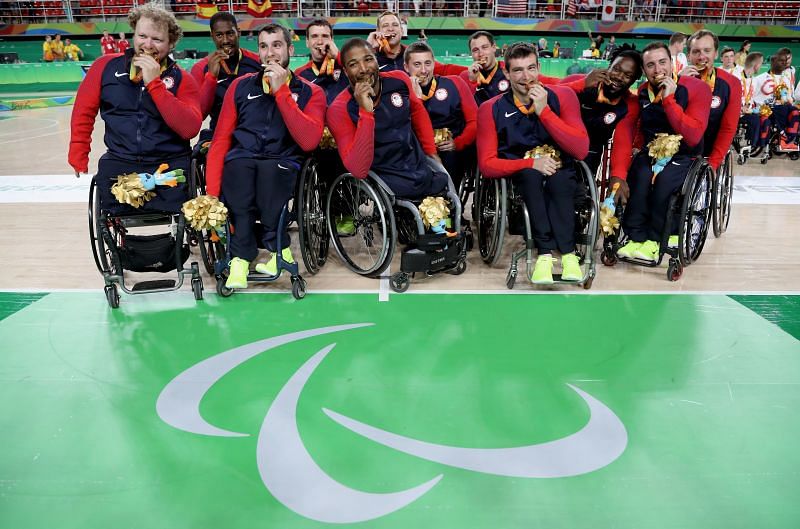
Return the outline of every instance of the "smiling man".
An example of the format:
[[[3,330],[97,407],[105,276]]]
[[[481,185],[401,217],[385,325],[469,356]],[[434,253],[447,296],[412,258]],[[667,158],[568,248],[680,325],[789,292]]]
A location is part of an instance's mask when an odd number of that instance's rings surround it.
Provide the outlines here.
[[[629,242],[617,251],[620,256],[655,262],[660,254],[660,240],[666,223],[669,198],[683,183],[694,159],[703,154],[703,136],[707,127],[712,97],[709,85],[695,77],[685,75],[676,80],[672,73],[673,65],[669,48],[662,42],[652,42],[645,47],[642,53],[644,71],[647,81],[639,88],[638,99],[640,111],[638,125],[618,126],[615,138],[616,155],[623,165],[612,172],[613,176],[623,177],[626,173],[630,193],[623,221],[625,232],[629,237]],[[660,133],[682,136],[679,149],[670,162],[654,179],[651,159],[646,146]],[[634,139],[643,138],[643,144],[636,145],[640,150],[627,171],[626,166],[630,165]]]
[[[211,119],[209,129],[201,132],[201,142],[211,139],[218,119],[225,93],[236,78],[247,74],[259,72],[261,68],[260,58],[254,53],[240,48],[239,41],[240,35],[236,19],[230,12],[217,12],[210,20],[211,37],[216,48],[214,52],[197,62],[191,70],[192,75],[200,86],[200,107],[204,118],[210,115]]]
[[[339,51],[333,39],[333,31],[330,22],[324,19],[316,19],[308,24],[306,31],[306,42],[310,57],[309,62],[297,69],[295,73],[324,90],[328,104],[332,103],[336,96],[349,85],[347,78],[344,74],[338,57]]]
[[[226,94],[208,157],[207,178],[207,194],[215,196],[223,195],[233,227],[230,240],[232,258],[226,286],[230,288],[246,288],[250,262],[258,256],[258,250],[254,226],[257,218],[263,226],[263,245],[272,255],[268,262],[256,264],[255,272],[276,276],[278,250],[287,262],[294,262],[289,246],[290,240],[285,225],[282,235],[282,248],[277,247],[278,226],[281,209],[293,194],[297,177],[306,154],[316,148],[321,138],[325,111],[325,96],[321,89],[294,75],[288,67],[294,49],[287,29],[277,24],[268,24],[258,33],[259,57],[264,66],[260,73],[247,75],[235,80]]]
[[[411,80],[404,72],[380,72],[374,51],[367,41],[356,38],[346,41],[340,54],[351,86],[338,96],[327,112],[326,121],[336,141],[341,158],[347,170],[357,178],[366,178],[372,169],[397,195],[406,198],[419,198],[439,193],[445,189],[448,182],[447,175],[433,172],[427,164],[426,155],[438,158],[431,121],[421,101],[414,92]]]
[[[722,69],[714,67],[714,62],[717,58],[719,42],[715,34],[707,30],[699,30],[690,36],[687,42],[689,50],[689,65],[680,72],[680,76],[690,76],[698,78],[707,84],[712,92],[709,118],[703,141],[703,153],[709,160],[710,165],[717,171],[729,149],[737,130],[741,107],[741,81]]]
[[[582,273],[575,250],[574,225],[577,178],[574,160],[584,159],[588,153],[589,139],[582,121],[577,98],[573,91],[564,86],[555,85],[546,87],[540,83],[537,52],[535,47],[528,43],[515,43],[505,53],[506,76],[511,84],[511,91],[496,96],[480,107],[478,117],[479,134],[477,142],[479,166],[483,177],[488,178],[512,177],[514,186],[520,190],[531,218],[533,238],[539,255],[530,279],[537,284],[553,284],[553,251],[561,252],[562,281],[581,281]],[[525,157],[531,150],[548,146],[560,153],[560,159],[548,155]]]

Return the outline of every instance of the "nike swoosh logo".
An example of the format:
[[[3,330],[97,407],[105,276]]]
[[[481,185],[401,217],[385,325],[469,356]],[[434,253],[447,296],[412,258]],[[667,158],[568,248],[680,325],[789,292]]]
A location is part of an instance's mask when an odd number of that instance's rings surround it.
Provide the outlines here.
[[[511,113],[505,113],[505,117],[508,118],[519,112],[517,111],[515,111]]]
[[[285,167],[280,164],[278,164],[278,168],[285,170],[288,170],[288,167]]]
[[[679,163],[673,161],[670,163],[677,166],[681,165]]]
[[[247,99],[250,100],[255,99],[265,94],[259,94],[254,96],[250,94],[248,94]]]
[[[646,108],[650,106],[651,104],[652,103],[647,103],[643,105],[643,108]]]
[[[226,78],[220,79],[219,79],[216,81],[217,83],[218,84],[228,80],[227,76]]]
[[[582,104],[581,107],[581,108],[589,110],[592,110],[592,107],[588,106]]]
[[[126,73],[115,72],[115,77],[119,77],[130,76],[128,75],[130,74]]]
[[[389,64],[384,64],[386,65],[379,66],[379,70],[381,70],[387,67],[388,65]]]

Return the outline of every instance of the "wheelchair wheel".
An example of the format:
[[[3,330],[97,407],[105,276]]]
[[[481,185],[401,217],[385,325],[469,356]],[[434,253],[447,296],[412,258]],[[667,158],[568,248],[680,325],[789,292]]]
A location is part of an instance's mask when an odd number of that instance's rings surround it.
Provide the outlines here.
[[[325,263],[327,259],[329,244],[324,202],[327,191],[327,184],[320,179],[316,165],[313,161],[309,160],[301,172],[298,184],[297,203],[296,209],[299,234],[299,243],[303,260],[307,271],[312,274],[316,274]]]
[[[219,295],[223,297],[229,297],[234,293],[233,289],[227,288],[225,285],[227,279],[223,277],[219,277],[216,281],[216,290]]]
[[[712,210],[713,170],[705,163],[700,163],[696,171],[691,172],[683,199],[680,216],[679,245],[682,263],[687,265],[697,260],[703,250],[712,216]]]
[[[99,193],[97,189],[97,182],[93,179],[90,185],[88,211],[90,242],[92,246],[93,257],[98,271],[103,275],[117,275],[121,273],[122,269],[118,254],[114,251],[120,241],[119,226],[101,210]]]
[[[491,266],[495,265],[499,259],[502,248],[503,240],[506,229],[506,212],[507,206],[506,202],[507,192],[505,179],[489,179],[481,178],[477,183],[477,205],[478,245],[482,259]]]
[[[719,237],[726,231],[730,219],[733,187],[733,153],[729,151],[720,167],[719,173],[714,180],[713,205],[713,230],[715,237]]]
[[[120,296],[116,284],[112,284],[110,285],[106,285],[104,288],[105,295],[110,308],[115,309],[119,307],[120,303]]]
[[[576,202],[575,223],[575,239],[576,251],[580,257],[581,263],[586,262],[591,267],[594,260],[594,253],[600,231],[599,220],[599,207],[600,201],[595,179],[587,165],[580,160],[576,165],[577,176],[582,179],[584,186],[584,191],[581,198]]]
[[[349,173],[345,173],[335,180],[328,193],[326,204],[326,216],[330,238],[337,253],[348,268],[359,275],[370,276],[379,276],[388,266],[392,259],[396,243],[396,235],[395,220],[389,199],[380,187],[369,180],[361,180],[354,177]]]
[[[306,283],[299,275],[296,279],[292,277],[292,293],[293,297],[297,300],[303,299],[306,294]]]
[[[389,283],[390,287],[394,292],[401,293],[407,291],[410,285],[410,278],[408,274],[404,272],[398,272],[391,275]]]

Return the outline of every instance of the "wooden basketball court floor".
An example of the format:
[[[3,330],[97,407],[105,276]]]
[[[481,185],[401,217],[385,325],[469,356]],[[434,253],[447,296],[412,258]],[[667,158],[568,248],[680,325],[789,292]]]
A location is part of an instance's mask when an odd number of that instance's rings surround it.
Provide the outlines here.
[[[88,176],[76,181],[66,162],[71,107],[0,113],[0,261],[0,499],[0,529],[55,527],[221,527],[318,528],[334,526],[464,528],[792,528],[800,526],[800,454],[797,450],[800,398],[800,179],[798,163],[780,159],[737,167],[733,214],[727,234],[717,240],[710,234],[703,256],[674,283],[667,281],[665,267],[599,266],[592,290],[561,286],[541,290],[519,279],[512,296],[504,286],[510,244],[498,268],[487,268],[473,250],[464,276],[441,275],[412,283],[408,294],[391,294],[387,280],[356,278],[333,257],[317,276],[307,275],[308,297],[292,300],[288,278],[223,300],[206,277],[205,300],[196,303],[188,287],[177,293],[124,296],[119,310],[109,310],[90,251],[87,227]],[[97,121],[90,169],[103,151],[101,121]]]

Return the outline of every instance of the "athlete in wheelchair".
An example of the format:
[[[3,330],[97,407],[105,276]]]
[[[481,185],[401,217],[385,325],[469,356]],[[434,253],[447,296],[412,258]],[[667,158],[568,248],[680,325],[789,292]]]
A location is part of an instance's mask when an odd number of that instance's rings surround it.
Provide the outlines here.
[[[189,140],[197,134],[202,122],[197,100],[197,86],[191,76],[170,59],[169,55],[182,33],[172,13],[151,5],[136,7],[128,17],[134,32],[134,46],[123,54],[105,55],[93,63],[78,91],[72,117],[69,162],[78,175],[87,172],[92,130],[98,110],[105,123],[105,144],[108,150],[100,159],[90,190],[89,227],[95,262],[104,279],[106,299],[112,308],[118,307],[120,300],[118,287],[130,294],[175,290],[181,288],[185,276],[191,276],[195,298],[202,299],[202,284],[197,265],[193,263],[190,270],[183,270],[190,251],[184,240],[185,222],[180,212],[182,203],[191,196],[192,178],[178,175],[181,171],[189,175],[190,151]],[[177,279],[142,280],[128,288],[125,279],[125,271],[162,273],[177,271]],[[176,173],[167,186],[143,187],[159,182],[159,168],[163,164]],[[122,185],[122,179],[142,188],[133,194],[112,195],[112,185]],[[152,234],[153,226],[167,227],[166,233]],[[148,234],[134,234],[132,230],[146,226]]]
[[[772,56],[770,69],[756,77],[754,81],[754,98],[762,116],[761,131],[761,143],[764,147],[761,163],[765,164],[775,155],[787,155],[793,160],[800,158],[800,148],[798,144],[798,134],[800,127],[800,111],[795,104],[793,70],[788,67],[791,54],[789,48],[781,48]]]
[[[758,156],[763,149],[761,142],[761,125],[764,120],[760,114],[760,106],[756,103],[755,90],[755,79],[763,64],[763,54],[759,52],[751,52],[746,57],[740,80],[742,99],[741,113],[733,143],[739,165],[744,165],[751,156]]]
[[[328,194],[327,213],[331,239],[335,249],[348,268],[359,274],[372,277],[378,276],[390,265],[397,239],[409,243],[401,259],[401,269],[391,277],[390,286],[397,292],[408,288],[411,277],[418,273],[429,274],[441,271],[461,273],[466,269],[465,238],[460,226],[461,206],[448,175],[438,159],[431,122],[420,99],[415,95],[410,79],[405,73],[394,71],[380,74],[375,53],[366,41],[357,38],[346,41],[341,50],[342,62],[352,87],[340,94],[328,110],[327,123],[335,139],[340,156],[348,172],[335,179]],[[416,204],[429,196],[444,217],[437,220],[427,228]],[[445,195],[448,199],[437,201],[431,197]]]
[[[506,286],[512,289],[517,277],[517,260],[526,255],[527,275],[535,285],[559,282],[583,283],[588,289],[594,276],[592,250],[597,234],[597,196],[593,176],[580,160],[588,154],[589,139],[582,121],[577,97],[569,87],[554,85],[545,87],[540,83],[536,48],[527,43],[515,43],[507,50],[504,63],[511,90],[490,100],[479,108],[479,129],[487,132],[478,136],[478,153],[481,176],[478,187],[479,241],[482,257],[490,264],[494,264],[500,256],[507,215],[511,232],[525,234],[526,250],[513,255]],[[554,252],[560,253],[561,274],[554,274]],[[534,247],[539,255],[531,271]]]
[[[676,80],[672,76],[669,50],[663,43],[653,42],[643,49],[644,72],[648,80],[639,89],[639,116],[638,135],[635,127],[617,127],[612,158],[627,163],[612,164],[612,184],[619,184],[619,197],[628,203],[618,213],[621,218],[622,232],[606,238],[602,258],[604,264],[613,265],[619,259],[646,266],[658,266],[665,255],[669,255],[668,279],[675,280],[679,278],[685,265],[697,259],[704,246],[710,220],[713,172],[702,156],[703,138],[713,97],[708,85],[696,77],[685,75]],[[630,154],[636,136],[643,137],[642,149],[631,161]]]
[[[295,184],[307,154],[320,143],[324,119],[325,97],[321,89],[292,74],[288,67],[293,48],[288,31],[282,26],[270,23],[259,31],[259,53],[265,69],[260,73],[247,75],[236,80],[226,94],[208,157],[207,194],[221,198],[228,208],[228,228],[223,234],[226,239],[225,257],[216,262],[217,292],[226,297],[234,290],[247,288],[249,281],[274,282],[284,269],[290,272],[294,296],[299,299],[305,294],[305,285],[291,252],[287,228],[289,220],[288,203],[295,193]],[[250,264],[258,258],[258,239],[271,254],[269,261],[255,264],[255,273],[250,273]]]

